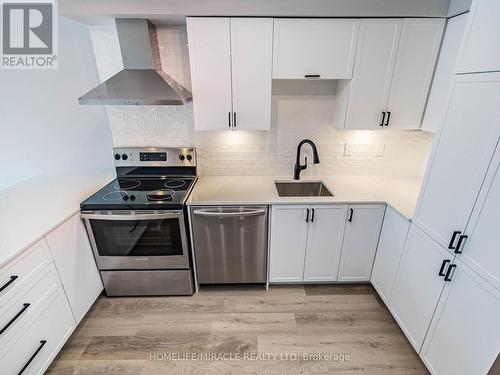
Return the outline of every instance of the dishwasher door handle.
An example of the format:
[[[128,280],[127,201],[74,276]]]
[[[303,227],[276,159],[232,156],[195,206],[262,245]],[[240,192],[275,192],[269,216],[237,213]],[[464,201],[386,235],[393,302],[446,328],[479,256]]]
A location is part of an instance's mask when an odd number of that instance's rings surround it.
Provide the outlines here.
[[[266,210],[262,209],[258,209],[260,210],[253,210],[237,212],[227,212],[209,211],[197,210],[193,211],[193,214],[198,216],[213,217],[241,217],[256,216],[260,216],[266,214]]]

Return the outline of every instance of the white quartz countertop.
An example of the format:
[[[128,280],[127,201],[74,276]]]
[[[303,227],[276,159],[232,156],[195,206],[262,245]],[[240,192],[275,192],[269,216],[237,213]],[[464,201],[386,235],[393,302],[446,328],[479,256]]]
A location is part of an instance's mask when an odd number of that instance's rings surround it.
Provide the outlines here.
[[[374,175],[332,175],[319,178],[301,178],[301,180],[311,180],[315,181],[322,180],[334,195],[333,197],[279,197],[273,181],[291,180],[288,178],[282,178],[270,176],[212,176],[200,177],[196,183],[187,202],[188,205],[268,204],[339,204],[354,203],[358,204],[387,203],[408,219],[412,219],[423,178],[417,177],[398,177]]]
[[[61,174],[50,173],[39,175],[0,191],[0,267],[16,256],[29,246],[41,238],[60,224],[80,210],[80,203],[115,178],[110,174]]]

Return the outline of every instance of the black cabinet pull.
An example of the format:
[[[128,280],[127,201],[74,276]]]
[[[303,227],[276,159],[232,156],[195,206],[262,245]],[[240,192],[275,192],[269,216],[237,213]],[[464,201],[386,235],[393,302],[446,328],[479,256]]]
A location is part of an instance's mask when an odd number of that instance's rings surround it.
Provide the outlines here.
[[[386,111],[382,112],[382,116],[381,123],[380,122],[379,126],[384,126],[384,124],[386,112],[384,112]]]
[[[350,213],[348,220],[350,222],[352,222],[353,216],[353,212],[354,212],[352,208],[349,209]]]
[[[457,243],[456,248],[454,252],[457,254],[462,254],[461,247],[463,243],[468,237],[467,235],[461,235]]]
[[[306,209],[306,222],[309,222],[309,218],[310,210],[308,209]]]
[[[315,209],[313,207],[312,210],[311,222],[314,222],[315,213]]]
[[[450,276],[452,271],[456,266],[455,264],[452,264],[448,269],[445,276],[444,280],[450,282],[448,281],[452,281],[451,280]]]
[[[308,79],[320,78],[320,74],[308,74],[304,75],[305,78]]]
[[[12,275],[14,276],[10,276],[10,280],[1,287],[0,288],[0,292],[1,292],[5,289],[19,277],[16,275]]]
[[[236,119],[236,112],[233,112],[233,127],[236,127],[237,122]]]
[[[389,126],[389,121],[390,119],[391,113],[389,110],[387,113],[387,119],[385,125],[385,126]]]
[[[449,259],[444,259],[446,260],[443,260],[441,267],[439,271],[439,276],[445,276],[445,274],[444,270],[447,264],[451,262],[450,261]]]
[[[39,347],[37,349],[33,354],[28,360],[22,368],[18,373],[18,375],[21,375],[26,369],[38,354],[42,349],[47,342],[46,340],[41,340],[40,343]]]
[[[228,125],[230,129],[231,127],[231,112],[228,112]]]
[[[6,325],[0,330],[0,335],[4,333],[9,327],[11,325],[19,318],[19,316],[23,314],[30,305],[30,303],[25,303],[24,302],[23,307]]]
[[[449,245],[448,244],[448,249],[453,250],[457,249],[456,248],[454,245],[454,243],[456,239],[457,236],[461,234],[461,231],[454,231],[451,238]]]

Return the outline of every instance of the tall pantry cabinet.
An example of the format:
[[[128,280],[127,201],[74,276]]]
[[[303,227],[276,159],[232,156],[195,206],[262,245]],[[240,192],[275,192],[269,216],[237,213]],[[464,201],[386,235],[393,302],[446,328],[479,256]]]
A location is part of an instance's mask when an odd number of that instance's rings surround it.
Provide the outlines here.
[[[487,374],[500,351],[500,254],[497,237],[500,214],[500,179],[499,175],[500,157],[500,57],[495,41],[500,33],[500,2],[491,0],[475,0],[472,4],[460,50],[450,100],[446,117],[435,142],[414,218],[405,246],[389,303],[389,308],[432,374]]]

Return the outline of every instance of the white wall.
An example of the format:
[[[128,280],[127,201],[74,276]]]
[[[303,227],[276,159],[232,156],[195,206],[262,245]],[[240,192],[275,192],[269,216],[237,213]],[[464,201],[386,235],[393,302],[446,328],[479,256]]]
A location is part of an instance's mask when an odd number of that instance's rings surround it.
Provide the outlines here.
[[[194,130],[192,105],[180,106],[108,106],[108,114],[115,146],[181,146],[192,145],[197,147],[200,175],[262,175],[291,176],[294,163],[296,146],[301,139],[310,138],[318,145],[321,163],[304,171],[304,175],[339,174],[386,174],[411,176],[423,174],[427,161],[433,137],[430,133],[419,131],[393,130],[388,129],[371,131],[347,131],[335,129],[334,120],[335,97],[321,81],[304,81],[296,91],[288,87],[273,87],[271,131],[238,131],[198,132]],[[163,69],[187,88],[191,88],[186,27],[162,27],[157,29]],[[99,73],[102,79],[110,76],[122,68],[115,27],[111,26],[93,26],[91,32]],[[350,149],[350,155],[345,151]]]
[[[74,171],[79,172],[102,171],[110,171],[112,166],[111,155],[112,140],[105,109],[101,107],[87,106],[79,106],[77,98],[97,84],[98,80],[92,47],[87,26],[63,17],[59,17],[59,68],[53,71],[45,70],[0,70],[0,189],[42,172],[57,172]]]

